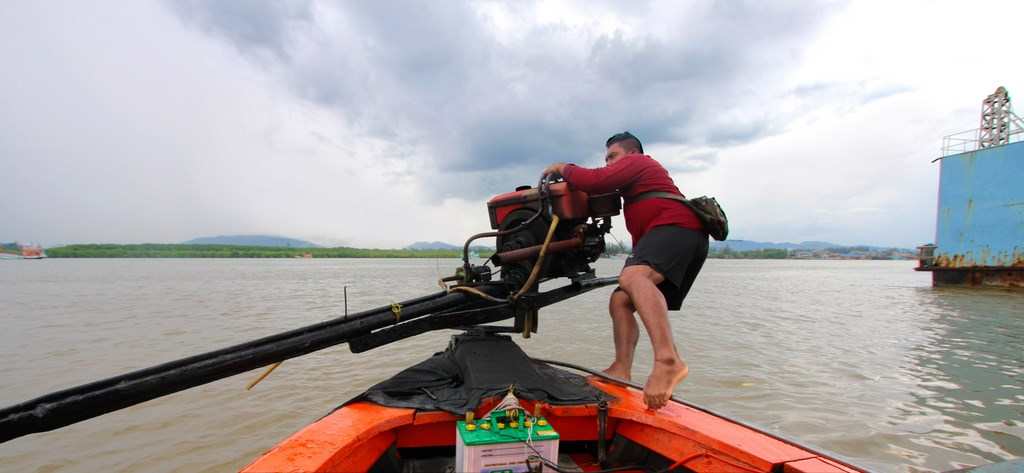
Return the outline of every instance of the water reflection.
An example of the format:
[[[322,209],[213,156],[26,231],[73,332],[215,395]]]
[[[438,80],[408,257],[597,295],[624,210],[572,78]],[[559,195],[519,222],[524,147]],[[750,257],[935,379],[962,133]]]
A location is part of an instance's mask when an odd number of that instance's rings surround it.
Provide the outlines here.
[[[921,468],[952,469],[1024,456],[1024,366],[1024,295],[1000,290],[975,290],[951,288],[920,288],[915,290],[915,297],[930,323],[922,326],[921,340],[912,347],[898,373],[906,381],[908,398],[895,400],[889,423],[902,433],[903,440],[927,448],[928,455],[894,446],[889,449]]]

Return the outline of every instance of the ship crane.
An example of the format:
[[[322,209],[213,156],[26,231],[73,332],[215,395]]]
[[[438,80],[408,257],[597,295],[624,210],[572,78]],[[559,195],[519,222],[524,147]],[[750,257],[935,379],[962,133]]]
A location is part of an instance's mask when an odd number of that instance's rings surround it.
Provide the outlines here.
[[[1006,89],[1000,85],[995,92],[983,100],[979,131],[978,148],[987,148],[1009,144],[1012,136],[1024,132],[1024,122],[1012,110],[1010,97]]]

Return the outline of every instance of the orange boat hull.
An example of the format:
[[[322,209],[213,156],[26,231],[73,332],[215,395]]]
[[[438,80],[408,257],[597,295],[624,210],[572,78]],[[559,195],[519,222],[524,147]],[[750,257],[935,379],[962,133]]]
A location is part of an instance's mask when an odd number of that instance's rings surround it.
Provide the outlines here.
[[[590,377],[590,384],[617,398],[608,405],[606,436],[608,441],[617,434],[670,460],[674,466],[700,472],[728,472],[847,473],[861,470],[750,428],[675,401],[657,411],[646,410],[641,391]],[[291,472],[355,472],[368,470],[392,446],[398,448],[445,447],[455,445],[455,422],[459,418],[447,412],[418,412],[412,409],[386,407],[366,402],[358,402],[343,407],[292,435],[242,470],[246,473]],[[598,438],[597,405],[561,406],[542,404],[541,411],[564,441],[594,441]],[[487,412],[496,402],[492,400],[477,408],[477,415]],[[577,462],[586,472],[599,469],[591,460],[590,465]],[[532,401],[523,401],[524,407],[530,411],[534,409]]]

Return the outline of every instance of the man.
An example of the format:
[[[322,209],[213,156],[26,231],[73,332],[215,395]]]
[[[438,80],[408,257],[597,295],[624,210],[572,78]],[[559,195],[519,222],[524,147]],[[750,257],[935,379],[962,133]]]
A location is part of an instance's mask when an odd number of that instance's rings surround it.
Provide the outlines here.
[[[644,154],[641,142],[628,131],[613,136],[606,141],[605,167],[589,169],[572,164],[558,163],[550,165],[544,173],[560,173],[572,188],[594,194],[620,191],[625,201],[624,216],[634,247],[619,276],[619,287],[610,295],[609,310],[613,323],[615,360],[605,373],[630,380],[634,353],[639,337],[639,328],[634,314],[638,313],[652,342],[654,354],[654,366],[644,387],[645,401],[649,409],[659,409],[667,403],[675,388],[688,374],[688,367],[679,355],[674,342],[667,311],[678,310],[706,259],[708,248],[708,236],[698,218],[687,206],[676,200],[640,194],[652,192],[665,192],[682,195],[667,172],[657,161]]]

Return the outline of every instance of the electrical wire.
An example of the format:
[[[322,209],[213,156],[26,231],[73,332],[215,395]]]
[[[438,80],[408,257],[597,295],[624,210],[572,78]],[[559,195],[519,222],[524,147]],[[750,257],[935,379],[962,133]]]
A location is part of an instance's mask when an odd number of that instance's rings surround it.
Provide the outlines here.
[[[538,459],[548,467],[559,473],[582,473],[586,470],[577,467],[575,470],[562,468],[559,464],[543,456],[541,452],[530,443],[525,441],[498,431],[493,431],[499,436],[513,440],[522,443],[532,450]],[[626,466],[616,467],[605,469],[595,470],[591,470],[590,473],[612,473],[620,471],[633,470],[642,470],[653,471],[645,465],[628,465]]]
[[[485,418],[490,417],[493,413],[502,411],[515,410],[526,412],[524,408],[519,403],[514,394],[514,386],[510,386],[509,392],[505,395],[499,403],[484,415],[481,417]]]

